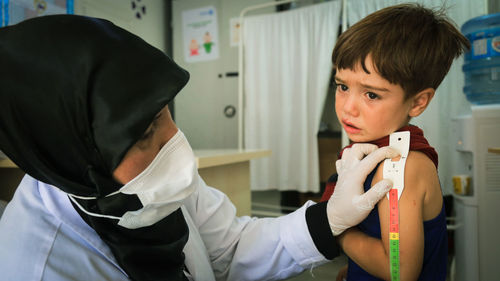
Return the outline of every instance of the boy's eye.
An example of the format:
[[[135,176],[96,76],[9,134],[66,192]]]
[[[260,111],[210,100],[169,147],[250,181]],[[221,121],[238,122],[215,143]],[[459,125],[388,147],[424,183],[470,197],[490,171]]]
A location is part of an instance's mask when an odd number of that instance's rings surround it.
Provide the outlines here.
[[[379,96],[377,94],[370,92],[368,92],[367,95],[369,99],[377,99]]]
[[[338,90],[339,88],[342,92],[343,90],[343,92],[348,90],[348,87],[345,85],[341,84],[337,84]]]

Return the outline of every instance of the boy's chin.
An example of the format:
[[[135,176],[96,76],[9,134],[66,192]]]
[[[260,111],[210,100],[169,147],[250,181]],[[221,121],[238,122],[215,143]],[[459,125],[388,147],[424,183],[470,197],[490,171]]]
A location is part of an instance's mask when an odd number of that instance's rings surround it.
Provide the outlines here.
[[[353,142],[359,143],[360,142],[366,142],[366,140],[367,138],[360,134],[356,134],[348,133],[346,132],[347,135],[350,141]]]
[[[367,143],[372,142],[380,138],[378,137],[365,135],[357,134],[347,134],[350,141],[357,143]]]
[[[357,136],[348,136],[350,141],[356,143],[366,143],[372,141],[367,138],[365,138]]]

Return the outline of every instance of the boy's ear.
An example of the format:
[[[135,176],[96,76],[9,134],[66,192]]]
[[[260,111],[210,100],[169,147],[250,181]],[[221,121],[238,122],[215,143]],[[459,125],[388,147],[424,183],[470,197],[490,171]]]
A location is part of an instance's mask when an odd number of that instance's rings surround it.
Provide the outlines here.
[[[411,99],[412,106],[409,112],[409,116],[411,117],[415,117],[420,115],[426,108],[427,107],[434,96],[435,92],[435,89],[431,88],[427,88],[414,95]]]

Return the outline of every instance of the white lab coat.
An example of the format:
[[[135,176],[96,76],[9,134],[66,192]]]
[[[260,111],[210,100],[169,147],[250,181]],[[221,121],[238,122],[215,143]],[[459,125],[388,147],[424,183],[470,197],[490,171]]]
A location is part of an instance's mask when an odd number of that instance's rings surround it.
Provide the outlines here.
[[[276,280],[285,278],[327,261],[316,248],[308,231],[305,216],[305,209],[313,202],[308,202],[300,209],[283,217],[258,219],[247,217],[236,217],[236,211],[234,206],[222,192],[208,186],[200,179],[200,185],[194,193],[185,200],[182,210],[190,230],[189,239],[184,249],[186,258],[185,263],[190,273],[190,280]],[[4,280],[48,280],[52,281],[83,280],[129,280],[125,272],[119,267],[109,248],[99,237],[96,232],[85,223],[74,209],[66,195],[56,188],[38,181],[27,175],[20,184],[13,199],[9,204],[0,221],[0,271]]]

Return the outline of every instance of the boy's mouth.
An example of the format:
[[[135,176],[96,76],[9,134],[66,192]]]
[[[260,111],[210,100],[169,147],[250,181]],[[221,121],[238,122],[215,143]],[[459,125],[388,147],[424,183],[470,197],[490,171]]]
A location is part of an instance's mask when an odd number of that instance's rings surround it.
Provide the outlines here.
[[[342,120],[342,124],[344,128],[347,133],[357,133],[362,129],[360,129],[352,124],[344,120]]]

